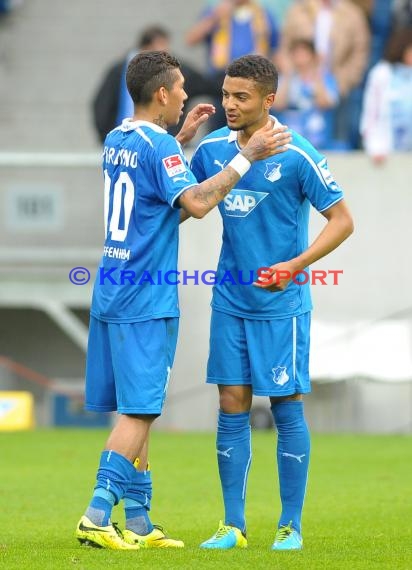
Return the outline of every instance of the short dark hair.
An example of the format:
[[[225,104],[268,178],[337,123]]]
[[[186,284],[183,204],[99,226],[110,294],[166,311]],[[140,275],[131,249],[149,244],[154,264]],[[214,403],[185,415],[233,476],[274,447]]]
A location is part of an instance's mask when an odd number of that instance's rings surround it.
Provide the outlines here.
[[[169,32],[164,28],[160,26],[154,25],[144,29],[138,37],[136,42],[138,50],[143,50],[151,46],[155,40],[160,38],[162,39],[169,40],[170,38]]]
[[[180,63],[175,57],[164,51],[147,51],[136,55],[131,60],[128,66],[126,74],[126,82],[127,88],[132,99],[135,104],[146,105],[150,103],[154,92],[163,87],[170,90],[177,79],[176,72],[180,67]]]
[[[246,55],[235,60],[227,67],[226,74],[231,77],[241,77],[246,79],[250,79],[256,82],[263,95],[271,93],[276,93],[278,85],[278,73],[276,67],[265,57],[258,55]]]

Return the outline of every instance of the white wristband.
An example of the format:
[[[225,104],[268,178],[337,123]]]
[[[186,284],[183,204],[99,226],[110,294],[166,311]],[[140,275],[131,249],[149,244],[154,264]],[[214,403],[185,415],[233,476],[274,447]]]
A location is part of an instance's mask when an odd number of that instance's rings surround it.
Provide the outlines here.
[[[251,162],[245,157],[240,153],[239,153],[228,163],[228,167],[229,166],[235,170],[240,176],[241,177],[245,175],[247,173],[251,166]]]

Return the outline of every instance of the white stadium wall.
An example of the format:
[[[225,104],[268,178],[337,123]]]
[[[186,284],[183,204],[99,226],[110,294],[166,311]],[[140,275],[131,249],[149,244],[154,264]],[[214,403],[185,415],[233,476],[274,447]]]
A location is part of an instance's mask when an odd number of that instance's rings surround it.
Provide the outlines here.
[[[356,231],[344,245],[311,269],[341,271],[337,285],[328,277],[325,285],[312,286],[314,303],[311,370],[315,391],[307,400],[308,416],[317,430],[410,431],[412,418],[412,374],[411,307],[412,273],[408,248],[412,240],[412,230],[409,220],[412,209],[412,162],[409,155],[393,155],[386,166],[376,170],[362,153],[329,155],[329,166],[345,193],[355,218]],[[4,154],[0,156],[0,244],[0,353],[48,377],[54,390],[71,383],[76,392],[82,389],[87,316],[91,292],[90,285],[76,287],[68,279],[71,267],[85,266],[94,277],[101,251],[103,232],[103,194],[98,155],[92,154]],[[179,288],[182,314],[179,343],[165,413],[156,425],[173,429],[212,429],[217,405],[215,388],[204,384],[207,354],[211,287],[189,281]],[[213,212],[203,220],[189,220],[181,228],[179,269],[191,275],[215,268],[220,244],[221,224],[218,213]],[[36,385],[36,393],[42,404],[40,423],[48,421],[46,400],[51,396]],[[8,375],[4,389],[16,384],[25,388],[34,384]],[[312,236],[320,230],[323,217],[315,212],[310,223]],[[257,398],[256,406],[266,406],[266,400]]]

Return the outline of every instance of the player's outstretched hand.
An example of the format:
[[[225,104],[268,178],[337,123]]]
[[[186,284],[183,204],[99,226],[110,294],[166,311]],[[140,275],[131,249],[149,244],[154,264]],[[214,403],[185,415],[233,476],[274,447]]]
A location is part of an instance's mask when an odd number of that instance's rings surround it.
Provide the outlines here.
[[[265,126],[258,130],[252,135],[247,144],[242,150],[241,153],[251,162],[264,159],[269,157],[286,151],[287,149],[286,145],[291,142],[291,136],[287,126],[281,124],[279,127],[273,128],[273,123],[270,119]]]
[[[180,131],[176,136],[176,139],[183,145],[188,143],[196,134],[199,127],[207,121],[209,117],[215,113],[215,107],[211,104],[200,103],[195,106],[187,115]]]

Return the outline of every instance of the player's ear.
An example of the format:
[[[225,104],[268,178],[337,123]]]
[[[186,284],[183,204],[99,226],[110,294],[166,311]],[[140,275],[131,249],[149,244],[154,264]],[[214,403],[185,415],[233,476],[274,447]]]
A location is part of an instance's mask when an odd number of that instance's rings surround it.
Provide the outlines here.
[[[275,94],[273,93],[271,93],[265,97],[264,106],[266,110],[268,110],[273,106],[275,98]]]
[[[159,103],[164,106],[167,104],[168,100],[168,92],[166,88],[162,86],[159,89],[157,92],[158,98]]]

